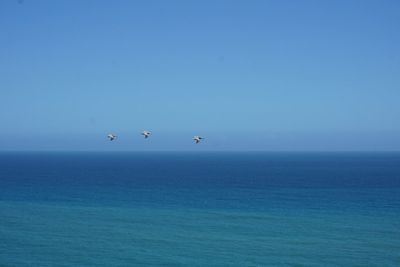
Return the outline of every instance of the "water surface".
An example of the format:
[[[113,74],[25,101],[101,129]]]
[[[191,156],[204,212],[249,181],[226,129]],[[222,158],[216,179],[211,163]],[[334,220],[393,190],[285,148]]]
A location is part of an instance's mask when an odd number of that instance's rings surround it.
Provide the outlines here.
[[[400,153],[159,153],[74,153],[70,152],[14,153],[0,153],[0,266],[233,266],[398,266],[400,259]]]

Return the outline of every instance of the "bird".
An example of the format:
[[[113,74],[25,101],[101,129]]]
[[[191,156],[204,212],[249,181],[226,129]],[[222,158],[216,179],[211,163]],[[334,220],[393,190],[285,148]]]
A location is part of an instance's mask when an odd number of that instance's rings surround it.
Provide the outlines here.
[[[113,134],[112,135],[111,133],[106,136],[108,137],[110,141],[112,141],[117,138],[117,135]]]
[[[145,139],[149,137],[151,134],[151,132],[146,130],[144,130],[141,134],[143,135]]]
[[[194,136],[192,139],[194,140],[197,145],[202,139],[203,139],[205,138],[198,136]]]

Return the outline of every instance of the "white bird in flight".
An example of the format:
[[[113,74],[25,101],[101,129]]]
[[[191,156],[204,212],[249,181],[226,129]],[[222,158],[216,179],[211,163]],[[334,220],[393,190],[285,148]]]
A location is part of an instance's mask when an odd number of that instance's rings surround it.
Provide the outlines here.
[[[141,133],[145,138],[148,138],[151,134],[151,132],[150,131],[146,131],[146,130]]]
[[[113,134],[108,134],[107,136],[110,140],[111,141],[112,141],[117,138],[117,135]]]
[[[202,139],[203,139],[205,138],[198,136],[194,136],[193,139],[197,145]]]

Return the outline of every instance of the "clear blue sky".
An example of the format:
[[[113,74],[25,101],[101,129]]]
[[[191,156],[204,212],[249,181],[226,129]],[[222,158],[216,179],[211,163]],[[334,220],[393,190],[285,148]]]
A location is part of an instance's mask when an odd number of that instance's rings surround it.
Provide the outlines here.
[[[2,135],[0,142],[0,150],[269,150],[400,150],[400,1],[177,1],[77,1],[5,0],[0,2],[0,119]],[[194,146],[190,138],[196,134],[204,135],[207,139],[202,145]],[[148,129],[154,132],[151,140],[142,141],[139,131]],[[105,136],[110,131],[120,135],[118,142],[106,142]]]

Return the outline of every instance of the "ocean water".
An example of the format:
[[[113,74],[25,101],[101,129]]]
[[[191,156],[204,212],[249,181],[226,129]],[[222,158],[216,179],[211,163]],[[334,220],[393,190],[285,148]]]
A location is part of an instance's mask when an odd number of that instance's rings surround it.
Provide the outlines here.
[[[0,266],[208,266],[400,266],[400,153],[193,153],[145,153],[114,153],[64,152],[20,153],[2,152],[0,156]]]

